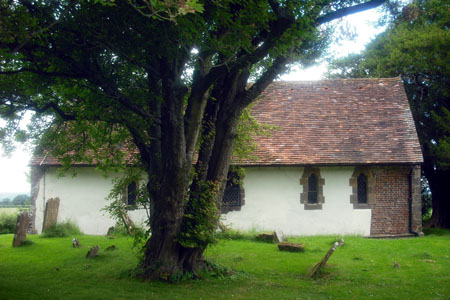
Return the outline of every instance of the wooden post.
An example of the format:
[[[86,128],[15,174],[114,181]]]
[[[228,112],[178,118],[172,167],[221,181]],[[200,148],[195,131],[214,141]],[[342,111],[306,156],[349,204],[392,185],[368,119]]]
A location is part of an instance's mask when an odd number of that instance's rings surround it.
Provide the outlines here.
[[[344,244],[344,240],[342,239],[341,238],[340,242],[335,242],[333,245],[326,254],[323,259],[316,264],[313,268],[310,273],[310,277],[313,278],[315,278],[320,270],[326,263],[331,256],[337,248],[338,246],[342,246]]]

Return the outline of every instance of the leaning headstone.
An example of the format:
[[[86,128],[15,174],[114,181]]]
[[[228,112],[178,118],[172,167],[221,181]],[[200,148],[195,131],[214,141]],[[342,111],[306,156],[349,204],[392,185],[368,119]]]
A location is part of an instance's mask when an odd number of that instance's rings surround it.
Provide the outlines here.
[[[77,238],[73,238],[72,243],[72,244],[74,248],[78,248],[80,247],[80,243],[78,239]]]
[[[115,231],[115,227],[114,226],[110,226],[112,227],[109,227],[107,232],[107,236],[109,236],[113,235]]]
[[[44,219],[42,232],[46,231],[49,227],[56,224],[58,215],[60,200],[57,196],[56,198],[51,198],[47,201],[44,214]]]
[[[278,244],[278,249],[281,251],[298,252],[302,252],[304,249],[304,244],[300,244],[287,242],[282,242]]]
[[[29,226],[30,220],[29,216],[27,212],[24,211],[18,215],[13,242],[13,247],[17,247],[23,244],[26,238],[27,230]]]
[[[222,233],[226,232],[230,229],[221,221],[218,222],[218,227]]]
[[[283,234],[281,230],[275,230],[274,233],[273,232],[275,242],[280,243],[284,242],[285,240],[284,234]]]
[[[129,235],[134,236],[135,232],[135,228],[136,228],[134,223],[128,215],[126,211],[125,210],[121,210],[121,214],[122,220],[125,225],[126,228]]]
[[[337,248],[339,246],[340,246],[344,245],[344,241],[342,238],[339,242],[335,242],[331,248],[329,250],[322,260],[317,263],[313,268],[310,273],[310,277],[312,278],[316,278],[319,272],[326,263],[331,256]]]
[[[92,247],[88,252],[86,256],[86,258],[93,258],[97,256],[98,255],[99,247],[97,244],[96,246]]]

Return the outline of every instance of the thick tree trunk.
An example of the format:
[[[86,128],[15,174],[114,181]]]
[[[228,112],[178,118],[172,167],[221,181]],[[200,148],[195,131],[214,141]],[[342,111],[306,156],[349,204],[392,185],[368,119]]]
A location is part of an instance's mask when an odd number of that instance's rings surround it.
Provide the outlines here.
[[[162,82],[162,95],[164,99],[159,106],[153,109],[159,114],[160,120],[152,131],[160,131],[160,139],[151,142],[151,150],[148,154],[150,158],[142,160],[150,162],[147,167],[148,179],[147,187],[150,198],[150,219],[151,235],[146,244],[144,258],[141,264],[143,275],[146,279],[163,279],[170,280],[173,275],[181,274],[187,271],[195,271],[197,262],[202,258],[201,252],[189,248],[183,247],[179,240],[182,223],[185,212],[185,204],[189,183],[189,177],[192,167],[192,158],[187,153],[187,143],[184,130],[184,97],[187,91],[183,84],[177,81],[177,76],[176,72],[171,73],[170,69],[167,64],[163,64],[166,75]]]
[[[425,227],[430,228],[450,228],[450,184],[449,186],[450,178],[450,170],[443,171],[441,170],[435,170],[426,172],[425,173],[428,180],[432,196],[432,215],[429,221],[425,225]]]
[[[151,236],[146,245],[145,254],[145,258],[142,265],[145,276],[150,279],[159,278],[164,278],[166,274],[170,275],[182,269],[180,262],[180,258],[182,250],[176,241],[180,226],[183,214],[182,201],[184,197],[184,192],[180,194],[179,191],[167,189],[171,186],[167,186],[162,189],[158,199],[153,200],[157,203],[153,207],[151,224],[152,230]]]
[[[152,199],[151,220],[150,218],[151,230],[151,235],[146,244],[144,256],[141,266],[144,278],[149,279],[160,279],[171,280],[171,276],[178,274],[182,274],[187,271],[196,272],[203,261],[203,249],[183,247],[179,240],[182,227],[183,218],[185,214],[185,203],[187,187],[189,183],[187,174],[189,174],[191,168],[190,164],[182,164],[183,167],[179,168],[176,164],[165,163],[166,167],[157,186],[154,186],[156,180],[149,180],[147,187]],[[155,175],[149,171],[149,178]]]

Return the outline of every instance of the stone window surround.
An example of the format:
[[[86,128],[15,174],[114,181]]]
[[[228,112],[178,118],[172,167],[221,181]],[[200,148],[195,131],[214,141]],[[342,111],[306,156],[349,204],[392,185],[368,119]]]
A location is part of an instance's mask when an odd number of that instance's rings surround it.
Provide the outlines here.
[[[318,210],[322,209],[322,205],[325,201],[323,194],[323,186],[325,185],[325,181],[320,175],[320,169],[317,167],[305,167],[301,178],[300,183],[303,187],[303,191],[300,195],[300,203],[304,205],[304,210]],[[308,203],[308,179],[312,173],[317,176],[317,203]]]
[[[375,178],[374,173],[370,171],[368,167],[356,167],[349,181],[349,184],[352,188],[352,193],[350,196],[350,203],[353,204],[353,209],[370,209],[375,202]],[[358,177],[362,172],[367,178],[367,203],[358,203],[358,190],[357,181]]]

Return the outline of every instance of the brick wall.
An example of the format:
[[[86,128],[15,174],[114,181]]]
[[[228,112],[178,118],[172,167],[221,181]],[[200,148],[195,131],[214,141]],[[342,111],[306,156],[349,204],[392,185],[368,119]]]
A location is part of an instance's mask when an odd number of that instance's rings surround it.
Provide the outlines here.
[[[376,180],[375,188],[376,200],[372,207],[371,232],[371,236],[382,235],[398,235],[410,233],[410,206],[409,202],[410,188],[409,180],[411,168],[410,166],[391,166],[389,167],[378,167],[374,169],[374,173]]]

